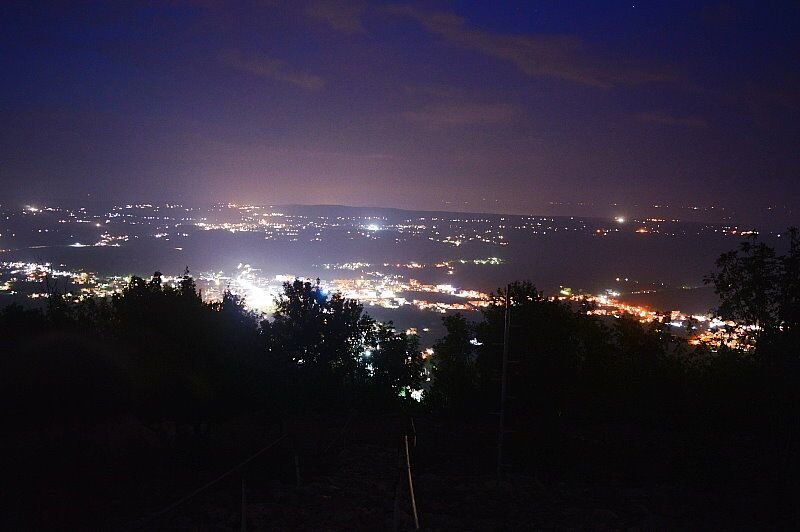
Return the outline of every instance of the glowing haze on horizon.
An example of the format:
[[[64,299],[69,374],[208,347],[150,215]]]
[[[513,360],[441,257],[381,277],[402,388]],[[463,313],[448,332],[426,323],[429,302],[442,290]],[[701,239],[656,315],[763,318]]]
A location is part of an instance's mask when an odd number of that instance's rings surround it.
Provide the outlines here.
[[[331,204],[431,210],[630,216],[630,206],[713,207],[753,220],[772,217],[779,223],[797,223],[800,115],[797,26],[800,21],[800,4],[788,2],[517,2],[439,1],[414,3],[310,0],[305,2],[43,3],[6,5],[0,24],[1,63],[6,82],[0,85],[0,184],[4,203],[88,198],[127,201],[237,202],[271,204]]]

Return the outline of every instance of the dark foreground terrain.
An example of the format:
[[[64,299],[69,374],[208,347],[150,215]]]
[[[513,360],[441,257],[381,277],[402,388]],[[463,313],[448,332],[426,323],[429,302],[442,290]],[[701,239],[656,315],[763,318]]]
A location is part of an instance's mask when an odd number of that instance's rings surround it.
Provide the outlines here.
[[[402,438],[408,437],[420,527],[432,530],[539,529],[730,529],[791,528],[798,518],[792,503],[797,484],[782,482],[783,453],[777,447],[773,455],[748,456],[748,434],[719,435],[721,439],[735,441],[726,457],[724,441],[706,443],[704,452],[689,433],[614,426],[576,429],[565,424],[543,439],[529,432],[510,436],[507,467],[501,482],[496,475],[497,416],[447,417],[369,414],[354,411],[298,416],[280,422],[250,417],[196,434],[175,434],[130,423],[92,432],[74,427],[54,428],[51,433],[16,437],[17,448],[5,447],[14,462],[5,465],[3,527],[9,529],[240,530],[243,507],[249,529],[351,530],[356,529],[414,529]],[[211,485],[207,485],[265,446],[263,453]]]

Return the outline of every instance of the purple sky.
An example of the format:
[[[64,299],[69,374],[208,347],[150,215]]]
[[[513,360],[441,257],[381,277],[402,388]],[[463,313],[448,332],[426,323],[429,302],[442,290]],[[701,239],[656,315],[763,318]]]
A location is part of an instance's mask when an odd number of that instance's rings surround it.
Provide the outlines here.
[[[4,79],[0,89],[0,203],[90,198],[129,201],[324,203],[427,209],[562,214],[610,214],[637,209],[632,205],[713,206],[742,220],[800,223],[800,139],[799,4],[795,2],[597,1],[457,2],[259,1],[237,3],[208,1],[187,2],[10,2],[0,18],[0,62]]]

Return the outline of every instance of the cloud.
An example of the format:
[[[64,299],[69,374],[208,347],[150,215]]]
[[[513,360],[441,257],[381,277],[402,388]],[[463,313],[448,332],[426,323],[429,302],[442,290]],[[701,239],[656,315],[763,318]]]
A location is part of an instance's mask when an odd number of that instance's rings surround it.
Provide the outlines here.
[[[405,119],[430,129],[440,129],[449,127],[506,123],[510,122],[518,113],[518,108],[512,105],[504,104],[469,103],[463,102],[459,103],[438,103],[427,105],[421,109],[404,113]]]
[[[684,117],[677,117],[664,112],[657,111],[653,112],[641,112],[636,115],[636,119],[642,122],[647,123],[675,126],[698,127],[707,127],[708,125],[707,121],[703,118],[690,116]]]
[[[291,69],[281,60],[261,55],[245,57],[240,50],[225,50],[219,54],[220,60],[231,68],[257,76],[293,84],[308,90],[320,90],[324,85],[326,80],[316,75]]]
[[[786,74],[779,85],[766,82],[749,82],[744,86],[733,89],[726,97],[728,103],[743,111],[756,127],[762,130],[779,130],[784,128],[789,124],[795,124],[800,107],[800,79]]]
[[[618,60],[611,60],[589,50],[579,37],[568,35],[508,35],[470,28],[466,23],[465,19],[452,13],[427,11],[406,5],[393,5],[386,8],[389,13],[414,19],[430,32],[439,35],[449,44],[465,49],[473,50],[488,56],[510,62],[527,75],[549,77],[573,82],[592,87],[608,88],[620,85],[633,85],[651,82],[675,81],[678,77],[677,73],[666,69],[635,67],[623,64]]]
[[[468,93],[462,88],[448,85],[438,84],[409,85],[404,86],[404,92],[411,97],[429,97],[453,99],[462,99],[466,97]]]
[[[305,13],[309,16],[325,23],[336,30],[345,33],[361,33],[365,31],[361,21],[361,17],[366,6],[360,2],[356,2],[325,0],[316,0],[307,7]]]

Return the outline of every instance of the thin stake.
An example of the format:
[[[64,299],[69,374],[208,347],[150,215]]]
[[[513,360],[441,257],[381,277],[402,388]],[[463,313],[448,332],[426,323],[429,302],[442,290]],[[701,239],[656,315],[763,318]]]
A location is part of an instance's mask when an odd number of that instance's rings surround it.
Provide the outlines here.
[[[406,460],[410,494],[415,525],[415,529],[419,530],[419,522],[415,498],[410,460],[408,440],[408,436],[404,434],[405,448]]]

